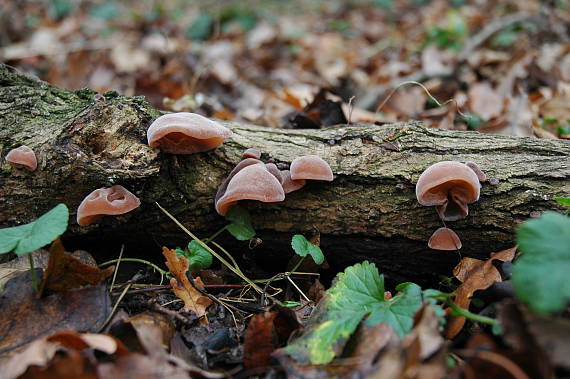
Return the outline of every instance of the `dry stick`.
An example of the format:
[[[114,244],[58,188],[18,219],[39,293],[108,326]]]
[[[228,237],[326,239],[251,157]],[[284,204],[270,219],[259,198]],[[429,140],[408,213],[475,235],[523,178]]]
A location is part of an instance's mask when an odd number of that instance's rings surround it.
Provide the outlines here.
[[[112,291],[113,288],[115,283],[122,257],[124,250],[124,245],[121,245],[121,247],[117,264],[114,270],[113,278],[110,287]]]
[[[112,310],[102,325],[98,330],[97,332],[99,333],[103,331],[112,319],[114,316],[117,310],[119,305],[129,289],[132,285],[132,283],[128,283],[125,287],[112,309]]]
[[[157,203],[156,204],[163,213],[164,213],[170,218],[186,233],[192,238],[200,245],[208,251],[225,265],[233,272],[239,277],[245,281],[253,287],[257,292],[261,293],[262,289],[254,283],[248,278],[237,270],[228,262],[222,257],[202,241],[186,228],[172,215]]]
[[[353,108],[354,108],[352,103],[355,98],[355,96],[351,96],[348,103],[349,111],[348,116],[347,125],[351,125],[351,118],[353,110]]]
[[[479,32],[476,35],[469,39],[462,50],[458,55],[458,60],[463,61],[467,59],[479,45],[483,43],[495,33],[518,22],[524,21],[531,18],[530,14],[523,12],[519,12],[496,20],[488,24]]]
[[[471,117],[461,112],[461,111],[457,102],[455,99],[447,99],[444,103],[440,103],[436,98],[432,96],[428,89],[422,84],[416,81],[406,81],[401,83],[395,88],[391,91],[387,98],[385,98],[381,104],[377,107],[375,113],[375,118],[381,109],[390,99],[395,93],[399,89],[405,85],[412,84],[421,87],[431,100],[436,103],[440,107],[442,107],[449,103],[454,103],[456,107],[456,111],[464,118],[468,118]]]

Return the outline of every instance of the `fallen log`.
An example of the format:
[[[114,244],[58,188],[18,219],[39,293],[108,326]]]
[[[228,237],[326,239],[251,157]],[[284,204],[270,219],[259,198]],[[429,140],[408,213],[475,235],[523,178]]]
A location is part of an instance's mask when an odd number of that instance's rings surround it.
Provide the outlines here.
[[[255,148],[276,162],[289,163],[297,156],[317,153],[330,164],[335,175],[334,182],[312,182],[302,189],[290,194],[280,203],[243,202],[263,243],[250,253],[258,264],[284,264],[291,253],[290,240],[293,234],[320,231],[323,250],[331,266],[338,267],[366,259],[374,261],[390,279],[433,283],[439,274],[450,275],[450,269],[460,258],[458,253],[429,250],[427,239],[442,224],[433,208],[421,206],[415,199],[415,184],[422,171],[431,164],[442,160],[475,161],[497,185],[483,184],[480,200],[471,206],[467,219],[448,223],[459,235],[464,245],[460,255],[485,258],[489,253],[514,245],[516,225],[548,209],[561,209],[552,199],[570,194],[570,141],[427,129],[417,122],[382,125],[361,124],[317,130],[281,130],[230,122],[223,123],[233,131],[233,137],[213,151],[191,155],[162,154],[146,145],[146,128],[160,113],[140,97],[123,97],[114,92],[105,93],[104,98],[90,90],[67,91],[19,73],[2,64],[0,68],[0,151],[3,158],[11,148],[24,144],[34,149],[38,158],[38,170],[33,172],[11,168],[3,159],[1,164],[0,227],[13,226],[33,220],[60,202],[67,204],[73,215],[82,199],[95,188],[121,184],[141,198],[142,207],[124,216],[104,219],[100,224],[80,228],[72,217],[66,237],[69,241],[105,242],[114,239],[131,243],[137,254],[159,254],[161,244],[173,246],[188,238],[155,207],[158,202],[198,235],[204,238],[226,222],[214,211],[213,200],[217,187],[241,157],[244,148]]]

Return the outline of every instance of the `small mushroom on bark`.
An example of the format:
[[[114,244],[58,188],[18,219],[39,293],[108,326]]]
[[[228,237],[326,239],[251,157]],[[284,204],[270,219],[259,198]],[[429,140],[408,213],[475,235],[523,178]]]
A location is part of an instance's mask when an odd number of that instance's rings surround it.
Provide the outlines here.
[[[266,163],[265,166],[268,171],[273,175],[275,176],[277,180],[281,183],[283,183],[282,171],[280,171],[274,163]]]
[[[466,165],[474,171],[478,178],[480,182],[484,182],[486,179],[486,175],[479,167],[476,163],[471,161],[468,161],[464,163]]]
[[[246,158],[238,163],[230,173],[228,176],[221,184],[218,188],[215,198],[215,203],[217,203],[220,198],[224,195],[227,189],[229,183],[234,176],[240,171],[246,167],[254,164],[258,164],[262,165],[263,164],[260,160],[253,158]]]
[[[19,168],[25,168],[30,171],[36,170],[37,166],[37,160],[35,154],[32,149],[27,146],[23,145],[19,147],[14,149],[13,149],[7,154],[5,158],[8,163],[14,167]]]
[[[295,191],[305,186],[306,182],[307,181],[303,179],[295,180],[291,179],[291,177],[290,170],[282,170],[281,172],[283,189],[285,194]]]
[[[99,221],[105,215],[118,215],[126,213],[136,208],[140,205],[140,200],[132,193],[120,185],[115,185],[109,188],[101,188],[93,191],[83,200],[78,208],[77,215],[77,223],[81,226],[86,226]]]
[[[434,232],[430,238],[428,242],[429,248],[437,250],[443,250],[447,251],[458,250],[463,246],[458,236],[454,231],[450,229],[445,227],[441,227]]]
[[[249,158],[260,159],[261,157],[261,152],[258,150],[253,148],[249,148],[245,150],[242,155],[243,158]]]
[[[231,131],[220,124],[207,118],[197,114],[185,112],[181,112],[164,115],[159,117],[150,125],[147,131],[147,137],[149,146],[159,148],[163,151],[176,154],[189,154],[207,151],[212,149],[222,144],[224,140],[232,135]]]
[[[293,160],[290,167],[290,171],[291,179],[296,180],[304,179],[313,180],[333,181],[333,174],[329,164],[317,155],[308,155],[306,156],[298,157]]]
[[[284,201],[285,195],[282,186],[275,176],[268,171],[263,164],[252,164],[240,170],[230,179],[226,189],[222,196],[215,202],[216,211],[221,215],[225,215],[230,207],[234,205],[241,200],[256,200],[264,202],[275,202]]]
[[[444,161],[435,164],[426,169],[421,175],[416,185],[416,195],[419,203],[428,206],[435,206],[440,218],[445,221],[454,221],[468,216],[468,205],[479,199],[480,189],[479,179],[473,170],[464,164],[459,162],[451,161]]]

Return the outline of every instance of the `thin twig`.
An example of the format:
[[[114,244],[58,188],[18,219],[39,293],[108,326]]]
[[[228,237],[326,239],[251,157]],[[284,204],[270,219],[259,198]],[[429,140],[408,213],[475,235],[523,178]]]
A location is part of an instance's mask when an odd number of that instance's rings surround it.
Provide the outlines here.
[[[114,286],[118,272],[121,261],[122,256],[124,251],[124,245],[121,245],[121,247],[117,264],[114,270],[112,281],[110,287],[112,290],[114,287]]]

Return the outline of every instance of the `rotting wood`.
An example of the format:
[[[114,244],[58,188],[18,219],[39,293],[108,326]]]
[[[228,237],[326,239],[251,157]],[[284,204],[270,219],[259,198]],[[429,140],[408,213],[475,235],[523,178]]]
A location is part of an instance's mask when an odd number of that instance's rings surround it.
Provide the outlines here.
[[[213,151],[192,155],[161,154],[146,145],[146,127],[160,114],[141,97],[127,98],[110,91],[101,102],[91,90],[66,91],[15,72],[7,66],[0,66],[0,150],[2,157],[12,148],[25,144],[34,149],[38,157],[38,170],[34,172],[13,169],[2,159],[0,197],[0,227],[29,222],[60,202],[65,202],[73,213],[85,195],[99,187],[121,184],[141,198],[142,206],[130,214],[105,220],[100,224],[80,229],[72,217],[66,238],[101,239],[112,237],[134,242],[160,254],[159,244],[185,239],[179,231],[153,204],[159,202],[189,228],[204,237],[224,224],[224,219],[214,212],[213,199],[217,186],[240,159],[244,148],[255,148],[278,162],[289,163],[297,156],[316,153],[330,163],[336,179],[329,183],[312,182],[302,189],[287,196],[285,202],[272,204],[249,202],[245,204],[264,243],[250,253],[258,263],[282,263],[291,252],[290,239],[294,233],[309,233],[314,229],[320,230],[322,247],[329,261],[336,267],[365,259],[375,261],[388,278],[396,280],[415,280],[421,283],[432,282],[440,274],[448,275],[459,254],[429,250],[426,244],[429,237],[441,224],[434,209],[419,205],[415,198],[415,184],[422,171],[431,164],[442,160],[475,161],[492,178],[500,180],[498,185],[483,184],[480,202],[470,205],[470,215],[464,220],[448,223],[463,241],[462,256],[482,257],[514,244],[514,228],[529,217],[547,209],[560,209],[552,198],[570,194],[570,141],[564,141],[429,129],[416,122],[385,125],[350,125],[318,130],[280,130],[229,122],[224,123],[235,133],[231,139]]]

